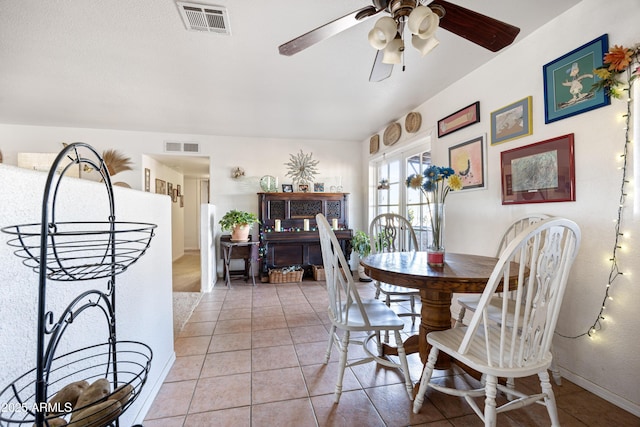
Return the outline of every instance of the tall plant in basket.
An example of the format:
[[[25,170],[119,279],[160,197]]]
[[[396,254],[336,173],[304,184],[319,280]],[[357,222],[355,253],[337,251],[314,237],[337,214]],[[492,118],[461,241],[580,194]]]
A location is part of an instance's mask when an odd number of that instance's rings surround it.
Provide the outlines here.
[[[445,249],[444,240],[445,212],[445,200],[449,192],[462,189],[462,181],[459,175],[456,174],[452,168],[432,165],[425,169],[422,174],[414,174],[408,177],[406,181],[407,188],[418,189],[425,195],[428,212],[431,237],[427,248],[428,256],[428,264],[435,266],[443,266]]]

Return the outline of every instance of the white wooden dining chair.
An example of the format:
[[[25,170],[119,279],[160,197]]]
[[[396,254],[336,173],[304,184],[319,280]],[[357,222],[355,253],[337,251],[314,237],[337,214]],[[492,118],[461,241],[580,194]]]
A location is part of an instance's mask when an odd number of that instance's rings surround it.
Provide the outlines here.
[[[519,218],[512,222],[503,234],[495,257],[499,257],[508,244],[523,230],[529,226],[542,220],[549,218],[549,215],[543,214],[532,214]],[[456,300],[460,307],[458,316],[455,322],[456,327],[463,325],[466,311],[475,312],[479,302],[480,296],[476,294],[468,294],[458,297]],[[489,318],[497,323],[500,321],[500,308],[502,305],[502,298],[505,296],[511,300],[510,303],[513,308],[514,292],[508,292],[506,293],[498,293],[492,299],[488,308]],[[558,385],[562,385],[562,378],[559,370],[554,361],[550,367],[554,381]],[[513,388],[513,379],[509,378],[506,383]]]
[[[342,391],[342,383],[345,370],[348,367],[374,361],[382,365],[400,370],[409,398],[413,397],[413,388],[409,373],[407,358],[400,332],[404,328],[404,323],[393,310],[377,299],[361,299],[350,269],[335,235],[323,214],[317,214],[316,219],[319,232],[329,303],[328,312],[331,323],[328,346],[326,351],[324,363],[328,364],[334,343],[340,352],[338,376],[335,391],[335,403],[339,402]],[[372,351],[370,342],[374,340],[376,353],[380,345],[380,336],[382,331],[393,331],[398,352],[397,361],[379,356]],[[350,344],[361,345],[366,357],[348,360],[347,355]],[[352,339],[351,332],[368,334],[363,340]],[[343,332],[342,339],[338,334],[338,330]]]
[[[520,233],[504,250],[489,280],[469,325],[427,334],[427,341],[432,347],[421,378],[420,387],[414,402],[413,413],[419,412],[428,389],[463,397],[487,426],[496,426],[497,414],[538,402],[545,405],[553,426],[559,426],[558,414],[554,395],[547,370],[552,360],[550,348],[569,274],[580,244],[580,230],[574,222],[563,218],[549,218],[530,226]],[[454,359],[483,374],[486,378],[482,388],[474,390],[455,389],[430,382],[439,352],[445,352]],[[497,324],[488,318],[489,304],[500,283],[507,280],[517,273],[513,314],[509,308],[509,299],[505,298],[500,309],[501,321]],[[498,377],[517,378],[529,376],[537,373],[541,386],[541,393],[530,395],[498,384]],[[498,390],[518,398],[497,407],[496,398]],[[474,398],[485,395],[483,412]]]
[[[416,251],[418,246],[416,234],[410,222],[403,216],[393,213],[383,213],[375,217],[371,222],[369,228],[369,236],[371,248],[371,253]],[[386,305],[391,307],[391,303],[398,302],[409,302],[410,306],[410,312],[398,312],[399,317],[412,317],[412,325],[415,325],[415,319],[420,317],[420,313],[416,311],[415,303],[420,297],[419,291],[417,290],[382,282],[376,280],[373,284],[377,287],[375,297],[378,298],[380,294],[384,295]],[[389,340],[385,334],[385,342]]]
[[[501,254],[508,244],[524,229],[531,225],[549,217],[547,214],[531,214],[517,219],[512,222],[504,232],[499,243],[495,256],[499,258]],[[456,318],[455,326],[460,326],[464,324],[464,318],[466,314],[466,311],[475,312],[479,302],[480,296],[476,294],[468,294],[459,296],[456,300],[459,306],[460,306],[457,319]],[[513,297],[513,292],[509,294]]]

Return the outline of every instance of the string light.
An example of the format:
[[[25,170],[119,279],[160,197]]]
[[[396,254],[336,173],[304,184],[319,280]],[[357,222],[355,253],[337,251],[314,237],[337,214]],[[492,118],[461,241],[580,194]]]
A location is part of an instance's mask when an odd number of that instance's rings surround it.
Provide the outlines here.
[[[610,265],[610,270],[607,283],[605,288],[605,292],[599,312],[593,323],[586,332],[574,336],[558,335],[567,338],[575,339],[586,336],[593,339],[598,332],[602,329],[602,324],[605,320],[604,314],[607,302],[614,300],[610,295],[611,288],[618,277],[625,275],[619,268],[617,254],[619,250],[623,251],[620,239],[625,236],[621,231],[623,212],[625,205],[625,198],[627,194],[626,186],[631,183],[627,176],[628,171],[629,149],[631,142],[630,130],[631,128],[632,110],[632,93],[631,89],[634,81],[637,76],[633,76],[633,68],[630,64],[626,70],[627,86],[624,90],[627,94],[626,112],[622,117],[624,122],[625,140],[623,152],[620,156],[622,164],[619,168],[622,172],[619,202],[618,206],[617,215],[614,221],[615,227],[615,237],[612,251],[612,255],[609,259]],[[636,46],[633,50],[633,62],[637,62],[640,54],[640,48]]]

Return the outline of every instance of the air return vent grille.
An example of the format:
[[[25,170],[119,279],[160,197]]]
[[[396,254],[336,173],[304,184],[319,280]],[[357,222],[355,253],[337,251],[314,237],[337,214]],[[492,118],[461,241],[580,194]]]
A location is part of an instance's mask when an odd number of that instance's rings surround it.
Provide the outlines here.
[[[181,142],[165,141],[165,152],[169,152],[173,153],[177,152],[194,153],[200,153],[199,147],[199,143],[193,142]]]
[[[229,35],[230,31],[228,14],[225,7],[219,6],[190,3],[178,1],[177,4],[187,29],[197,31],[205,31]]]
[[[183,152],[195,153],[199,153],[199,144],[197,143],[192,143],[186,142],[188,143],[183,143]]]

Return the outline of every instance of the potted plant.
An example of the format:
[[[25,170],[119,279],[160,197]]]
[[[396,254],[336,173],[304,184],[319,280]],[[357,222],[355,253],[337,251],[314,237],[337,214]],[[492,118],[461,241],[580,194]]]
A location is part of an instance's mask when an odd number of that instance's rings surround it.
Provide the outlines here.
[[[368,233],[359,230],[355,232],[355,233],[351,241],[352,249],[362,258],[368,256],[371,251],[370,241]],[[372,279],[367,276],[364,272],[364,267],[358,263],[358,270],[359,280],[362,282],[370,282]]]
[[[220,219],[219,223],[223,231],[231,231],[231,241],[248,241],[249,233],[253,224],[255,223],[259,223],[257,216],[255,214],[237,210],[233,210],[229,211]]]

